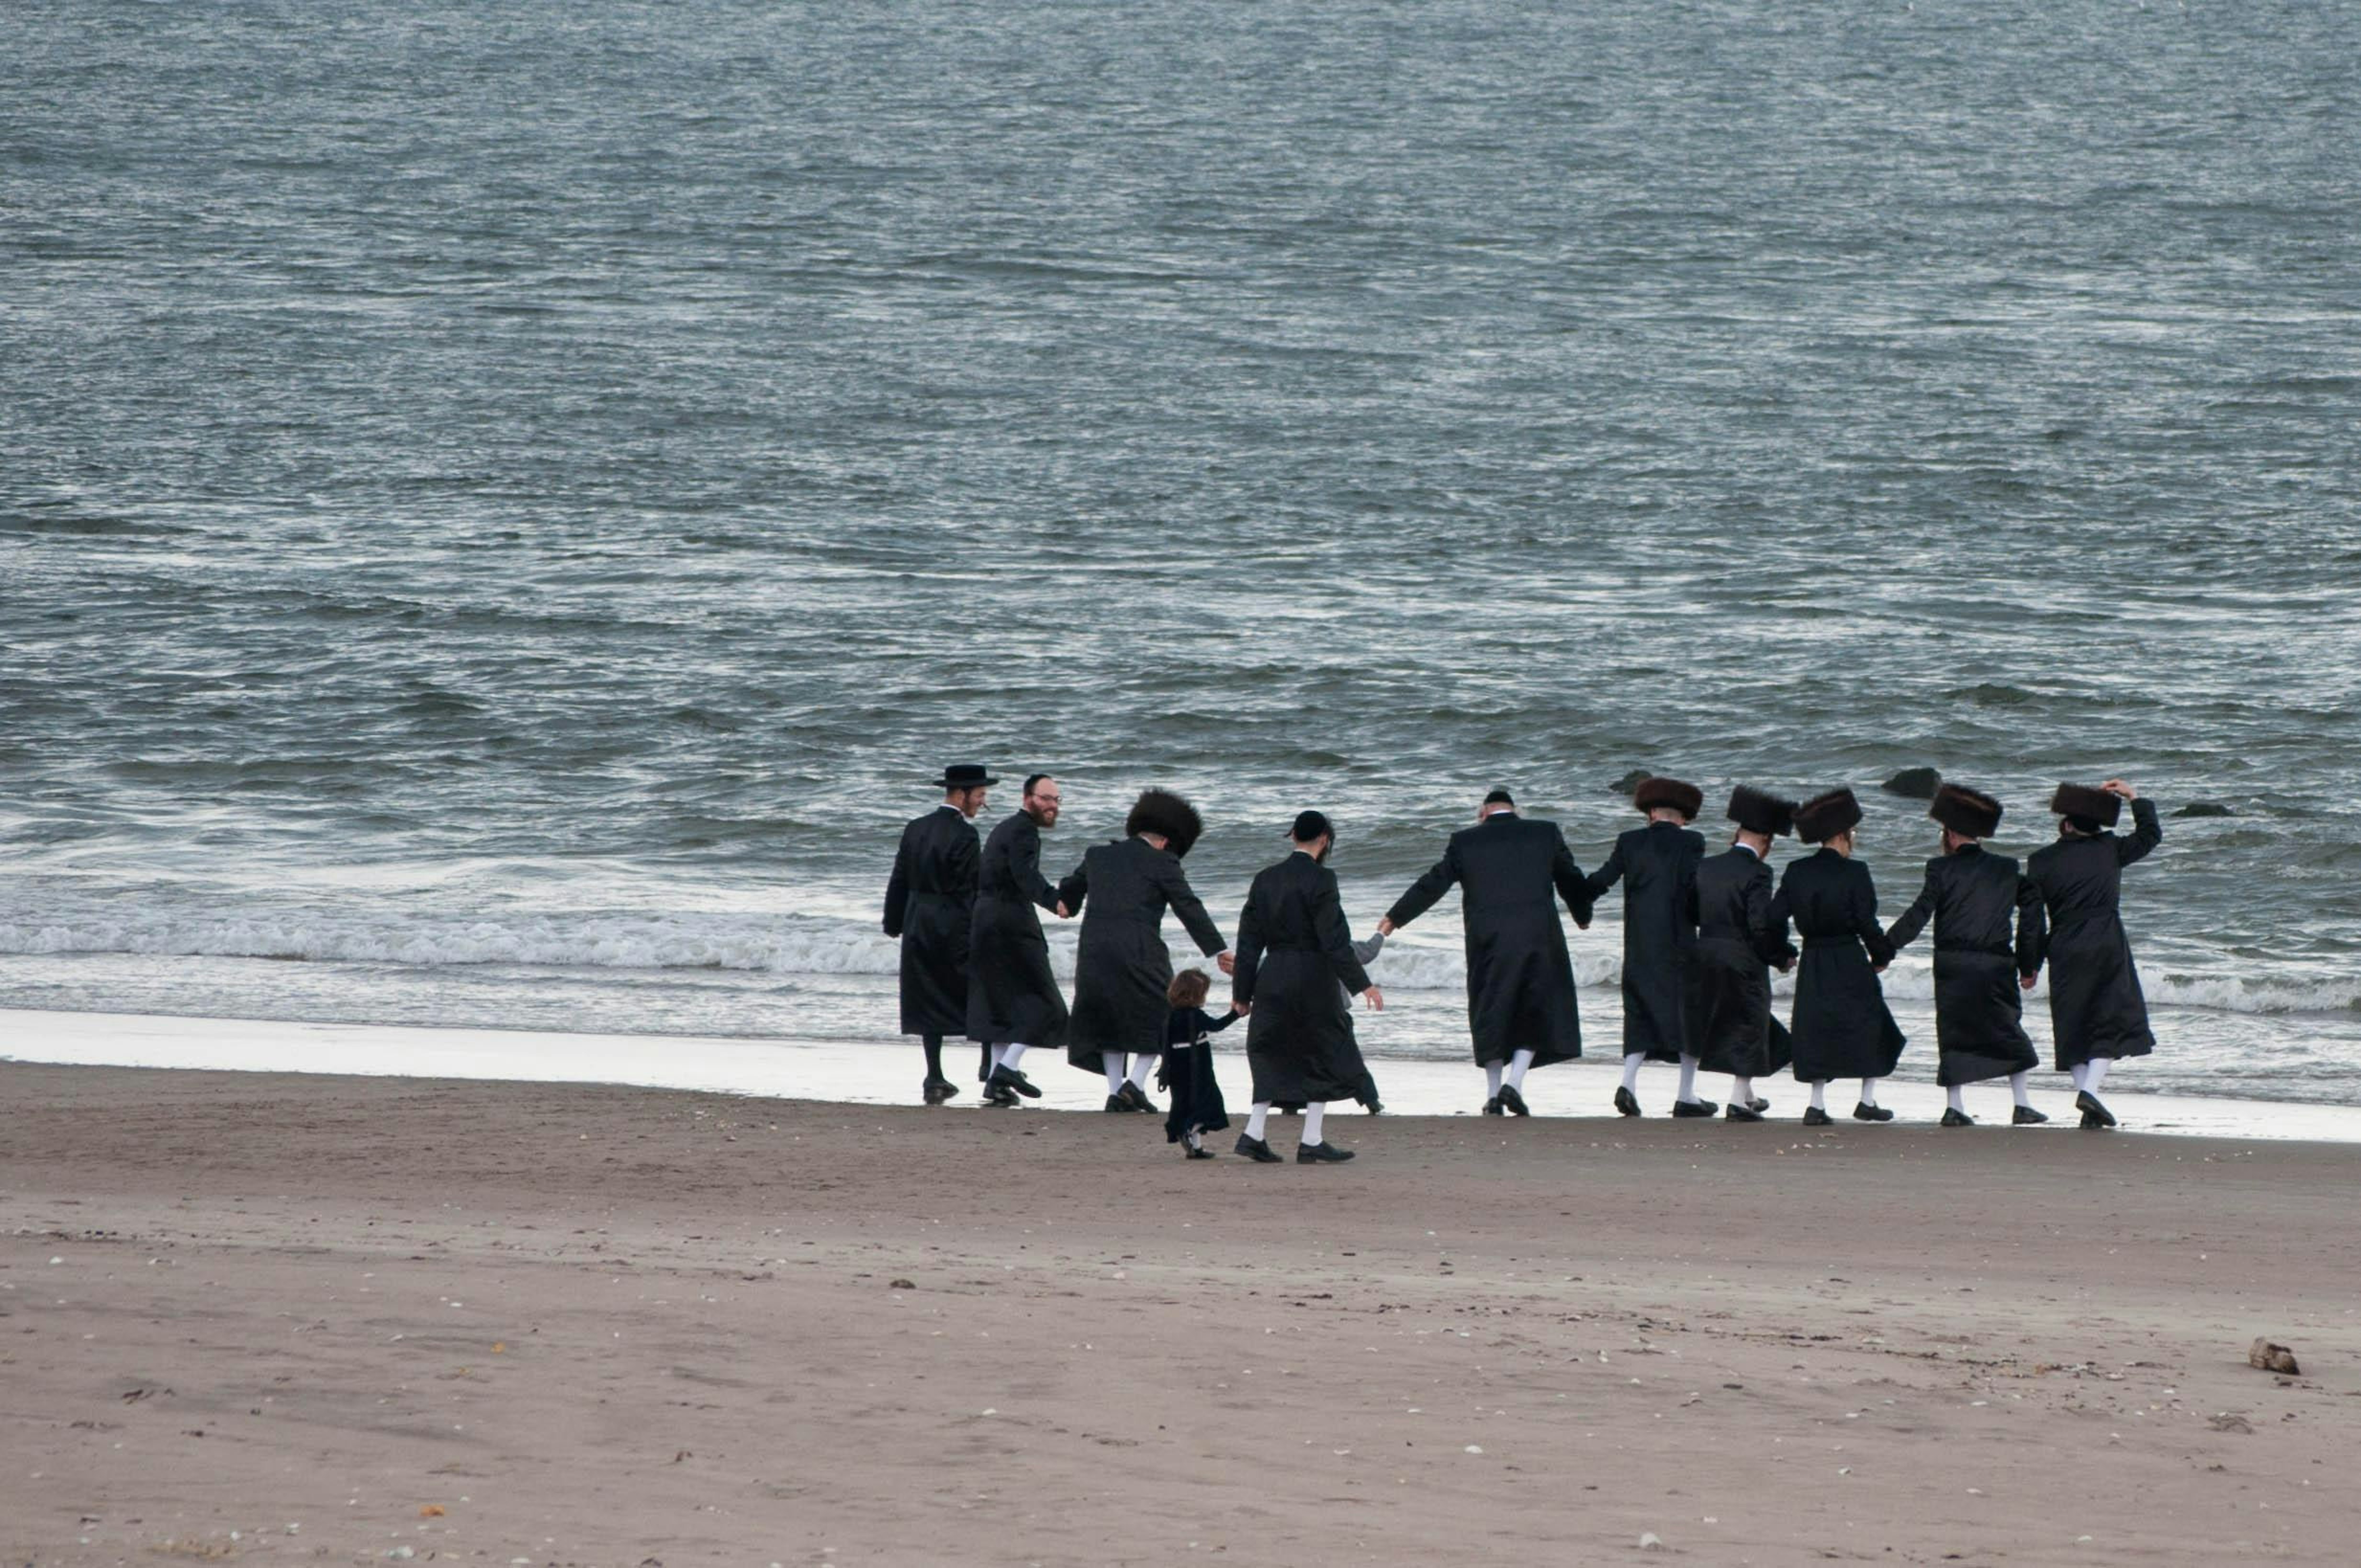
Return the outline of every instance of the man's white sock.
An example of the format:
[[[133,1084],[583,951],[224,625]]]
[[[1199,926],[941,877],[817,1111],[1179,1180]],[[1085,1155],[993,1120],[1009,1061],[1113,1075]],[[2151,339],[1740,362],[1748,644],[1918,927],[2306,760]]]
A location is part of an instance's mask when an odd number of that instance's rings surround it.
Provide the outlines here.
[[[1012,1072],[1018,1070],[1019,1064],[1025,1053],[1030,1047],[1021,1043],[1011,1043],[999,1047],[994,1066],[1004,1067]]]
[[[1202,1136],[1197,1130],[1191,1129],[1184,1133],[1183,1140],[1186,1146],[1192,1151],[1202,1147]]]
[[[1149,1073],[1156,1064],[1158,1058],[1151,1055],[1142,1055],[1134,1058],[1129,1079],[1136,1088],[1145,1091]]]
[[[2075,1089],[2079,1091],[2084,1091],[2089,1067],[2089,1063],[2076,1063],[2069,1069],[2070,1081]]]
[[[1306,1106],[1303,1114],[1303,1124],[1300,1141],[1303,1146],[1317,1146],[1323,1141],[1324,1102],[1312,1102]]]
[[[2015,1105],[2022,1106],[2030,1106],[2028,1080],[2030,1075],[2027,1071],[2020,1070],[2011,1075],[2009,1080]]]
[[[1521,1091],[1527,1072],[1532,1064],[1534,1054],[1529,1047],[1514,1051],[1506,1074],[1506,1080],[1509,1086]]]
[[[1865,1078],[1861,1080],[1860,1101],[1862,1104],[1874,1108],[1878,1104],[1875,1097],[1876,1079]]]
[[[1750,1107],[1754,1097],[1751,1078],[1732,1076],[1730,1093],[1731,1103],[1743,1107]]]
[[[2105,1080],[2112,1059],[2103,1058],[2094,1058],[2087,1064],[2083,1086],[2086,1091],[2095,1096]]]
[[[1964,1113],[1963,1093],[1960,1086],[1951,1086],[1947,1091],[1949,1109]]]
[[[1498,1100],[1503,1083],[1504,1064],[1493,1062],[1485,1064],[1485,1069],[1487,1073],[1489,1098]]]
[[[1102,1060],[1109,1095],[1120,1092],[1125,1080],[1126,1058],[1122,1052],[1102,1052]]]
[[[1253,1141],[1262,1141],[1265,1135],[1266,1122],[1270,1107],[1268,1102],[1252,1104],[1250,1114],[1245,1129],[1245,1136]]]
[[[1696,1089],[1696,1077],[1700,1058],[1684,1053],[1679,1059],[1679,1081],[1676,1099],[1684,1102],[1694,1102],[1697,1099]]]
[[[1623,1059],[1622,1087],[1628,1091],[1635,1091],[1637,1080],[1641,1067],[1646,1059],[1644,1053],[1628,1053]]]
[[[1813,1109],[1825,1111],[1825,1095],[1826,1084],[1825,1080],[1811,1082],[1810,1089],[1810,1104]]]

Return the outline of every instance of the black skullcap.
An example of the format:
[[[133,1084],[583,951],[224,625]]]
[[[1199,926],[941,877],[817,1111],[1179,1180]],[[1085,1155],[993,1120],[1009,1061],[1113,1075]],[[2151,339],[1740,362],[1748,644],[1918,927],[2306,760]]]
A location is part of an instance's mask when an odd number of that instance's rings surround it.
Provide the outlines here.
[[[1315,809],[1306,809],[1297,815],[1290,830],[1290,839],[1299,843],[1309,842],[1323,836],[1334,838],[1334,832],[1333,825],[1324,814]]]
[[[1495,787],[1486,796],[1483,803],[1486,806],[1500,805],[1514,806],[1514,800],[1510,791],[1503,787]]]

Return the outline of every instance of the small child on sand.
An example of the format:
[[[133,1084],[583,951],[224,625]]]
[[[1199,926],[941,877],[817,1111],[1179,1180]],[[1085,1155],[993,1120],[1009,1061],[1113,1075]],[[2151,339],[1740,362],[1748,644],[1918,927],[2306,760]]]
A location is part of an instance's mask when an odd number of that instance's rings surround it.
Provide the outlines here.
[[[1203,970],[1192,968],[1179,972],[1168,987],[1169,1014],[1165,1032],[1165,1050],[1159,1082],[1170,1095],[1166,1125],[1168,1142],[1182,1142],[1187,1159],[1213,1158],[1213,1151],[1204,1146],[1203,1135],[1229,1127],[1224,1099],[1214,1072],[1210,1035],[1225,1028],[1243,1014],[1234,1002],[1231,1010],[1216,1019],[1203,1010],[1211,981]]]

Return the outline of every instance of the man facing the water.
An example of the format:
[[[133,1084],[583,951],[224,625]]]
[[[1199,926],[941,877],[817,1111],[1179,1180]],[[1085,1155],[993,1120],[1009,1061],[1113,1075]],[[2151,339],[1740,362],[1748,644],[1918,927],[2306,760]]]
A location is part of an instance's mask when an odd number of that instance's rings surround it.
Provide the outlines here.
[[[1396,902],[1378,927],[1384,936],[1416,919],[1455,884],[1461,888],[1474,1058],[1488,1074],[1485,1114],[1530,1114],[1521,1087],[1528,1069],[1578,1058],[1582,1054],[1578,1010],[1571,959],[1552,895],[1563,900],[1579,927],[1588,927],[1593,905],[1586,883],[1555,822],[1521,818],[1509,791],[1495,788],[1479,806],[1477,825],[1453,835],[1441,860]]]
[[[884,933],[901,939],[899,977],[901,1032],[920,1036],[926,1057],[923,1102],[939,1106],[958,1091],[941,1070],[943,1036],[965,1030],[971,913],[977,894],[980,855],[972,820],[983,807],[993,779],[983,765],[959,764],[947,767],[938,784],[944,795],[938,808],[907,823],[903,832],[884,902]]]
[[[1036,906],[1064,916],[1067,911],[1039,869],[1040,832],[1055,828],[1061,807],[1062,789],[1055,778],[1038,773],[1026,779],[1020,809],[995,826],[983,849],[979,889],[972,916],[965,1031],[983,1047],[984,1098],[989,1105],[1013,1107],[1019,1096],[1038,1097],[1039,1091],[1021,1070],[1020,1062],[1028,1047],[1063,1046],[1069,1013],[1053,975]]]
[[[1711,1117],[1717,1107],[1696,1097],[1695,1081],[1698,1063],[1684,1017],[1687,970],[1696,940],[1694,882],[1705,848],[1702,836],[1689,828],[1703,805],[1702,792],[1684,781],[1650,776],[1635,790],[1634,806],[1646,818],[1645,826],[1620,833],[1609,859],[1586,883],[1593,902],[1621,882],[1625,891],[1621,987],[1623,1006],[1623,1078],[1613,1102],[1620,1114],[1634,1117],[1642,1113],[1635,1091],[1641,1066],[1648,1060],[1679,1064],[1680,1080],[1673,1113],[1676,1117]]]

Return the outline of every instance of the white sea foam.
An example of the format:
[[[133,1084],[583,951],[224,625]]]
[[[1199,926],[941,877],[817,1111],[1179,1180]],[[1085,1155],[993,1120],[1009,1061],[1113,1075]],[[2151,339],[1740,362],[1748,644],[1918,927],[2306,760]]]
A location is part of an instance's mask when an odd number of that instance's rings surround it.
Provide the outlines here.
[[[500,919],[398,918],[323,910],[269,917],[146,916],[0,922],[0,955],[119,954],[257,959],[418,967],[521,966],[545,969],[647,970],[704,970],[775,975],[893,975],[899,967],[899,944],[873,927],[808,916],[769,917],[707,913],[553,916]],[[2361,1010],[2361,981],[2322,980],[2257,982],[2238,976],[2151,972],[2143,981],[2152,1005],[2276,1014]],[[1396,938],[1371,967],[1372,978],[1389,990],[1455,992],[1465,988],[1466,960],[1455,944],[1412,945]],[[1574,954],[1577,983],[1586,988],[1614,987],[1621,981],[1620,953],[1577,940]],[[1883,977],[1886,994],[1922,1002],[1933,996],[1932,972],[1922,961],[1905,960]],[[1071,984],[1074,968],[1074,930],[1069,926],[1049,931],[1052,971]],[[1185,944],[1171,949],[1175,968],[1209,962]],[[1792,975],[1773,981],[1778,995],[1792,993]]]

